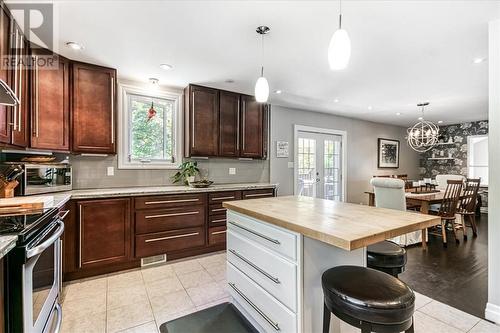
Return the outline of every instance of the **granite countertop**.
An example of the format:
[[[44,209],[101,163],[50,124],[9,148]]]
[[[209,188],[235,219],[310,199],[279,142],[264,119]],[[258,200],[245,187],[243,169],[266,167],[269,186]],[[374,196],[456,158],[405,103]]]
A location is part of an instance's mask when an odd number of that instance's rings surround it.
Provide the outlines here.
[[[7,236],[0,236],[0,259],[4,257],[7,253],[15,247],[17,239],[17,236],[9,235],[5,235]]]
[[[301,234],[305,236],[349,251],[364,247],[387,239],[440,224],[440,217],[412,212],[401,211],[307,197],[285,196],[284,197],[266,198],[251,200],[224,202],[223,206],[231,210],[284,228]]]

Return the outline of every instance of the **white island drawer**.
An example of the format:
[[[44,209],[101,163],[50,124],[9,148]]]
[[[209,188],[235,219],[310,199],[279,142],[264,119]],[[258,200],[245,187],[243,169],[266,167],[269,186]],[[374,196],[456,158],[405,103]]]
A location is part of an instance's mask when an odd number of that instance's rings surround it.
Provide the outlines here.
[[[297,261],[297,250],[298,234],[286,230],[252,218],[228,210],[227,217],[227,225],[229,230],[242,234],[247,238],[275,251],[291,260],[295,262]]]
[[[228,261],[227,266],[227,279],[231,295],[258,324],[267,332],[287,332],[297,332],[297,319],[296,315],[286,308],[283,305],[230,263]]]
[[[296,265],[256,243],[233,231],[227,232],[227,260],[257,283],[264,289],[294,312],[297,310],[297,270]]]

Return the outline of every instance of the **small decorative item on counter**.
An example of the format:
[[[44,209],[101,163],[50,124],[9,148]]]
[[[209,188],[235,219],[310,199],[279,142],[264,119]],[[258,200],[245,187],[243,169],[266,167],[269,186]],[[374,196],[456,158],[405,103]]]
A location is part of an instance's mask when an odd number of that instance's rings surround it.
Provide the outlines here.
[[[15,187],[19,184],[16,179],[24,172],[23,168],[19,165],[12,165],[0,175],[0,198],[10,198],[14,197],[14,191]]]
[[[189,182],[189,186],[193,187],[194,188],[206,188],[213,184],[213,181],[209,181],[208,179],[202,179],[204,180]]]
[[[180,170],[173,176],[172,177],[173,182],[176,183],[182,182],[185,185],[189,185],[190,182],[194,182],[195,178],[199,173],[200,171],[197,165],[197,162],[190,161],[186,161],[180,165]]]

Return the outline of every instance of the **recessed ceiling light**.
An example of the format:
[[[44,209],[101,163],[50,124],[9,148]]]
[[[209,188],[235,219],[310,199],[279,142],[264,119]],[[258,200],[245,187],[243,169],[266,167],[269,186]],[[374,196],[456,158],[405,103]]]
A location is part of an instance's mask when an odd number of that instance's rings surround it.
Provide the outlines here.
[[[334,99],[334,103],[338,103],[339,101],[339,99]]]
[[[74,50],[82,50],[83,48],[84,47],[80,44],[76,42],[71,41],[66,43],[66,46],[72,48]]]
[[[374,108],[371,106],[366,107],[369,109],[367,110],[372,110]]]
[[[169,64],[163,63],[162,65],[161,63],[159,67],[164,70],[169,70],[173,69],[173,66]]]
[[[439,120],[438,123],[439,124],[443,123],[443,121],[441,120]]]
[[[399,112],[397,112],[396,115],[399,116],[402,114]]]
[[[418,117],[418,120],[423,120],[425,118],[421,117]]]
[[[282,92],[282,90],[275,90],[275,92],[274,90],[275,94],[281,94]]]
[[[159,85],[159,80],[156,78],[149,78],[148,80],[151,88],[153,89],[157,89]]]
[[[483,62],[487,59],[485,58],[474,58],[473,61],[474,64],[478,64]]]

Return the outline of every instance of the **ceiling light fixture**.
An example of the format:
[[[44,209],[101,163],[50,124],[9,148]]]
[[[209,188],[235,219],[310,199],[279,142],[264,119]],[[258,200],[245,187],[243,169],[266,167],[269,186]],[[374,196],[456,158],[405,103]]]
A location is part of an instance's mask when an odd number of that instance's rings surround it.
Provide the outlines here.
[[[66,46],[74,50],[82,50],[83,48],[84,47],[80,44],[76,42],[71,41],[66,43]]]
[[[164,64],[160,64],[159,67],[164,70],[168,70],[166,71],[173,69],[173,66],[169,64],[163,63]]]
[[[407,130],[408,135],[407,138],[408,145],[414,150],[421,153],[429,150],[435,146],[438,141],[439,133],[439,126],[431,122],[424,119],[424,108],[430,104],[428,102],[416,104],[419,107],[421,107],[422,116],[418,118],[421,120]]]
[[[282,94],[282,90],[275,90],[275,92],[274,90],[275,94]]]
[[[159,85],[159,80],[156,78],[150,78],[148,79],[151,89],[155,90],[158,89]]]
[[[329,65],[331,70],[341,70],[346,68],[349,62],[350,57],[351,53],[351,44],[349,36],[346,30],[342,29],[342,0],[339,0],[339,28],[335,32],[331,38],[328,50],[328,57]]]
[[[443,122],[444,121],[440,120],[439,119],[438,124],[442,124]]]
[[[487,59],[485,58],[475,58],[474,60],[473,58],[473,63],[475,64],[479,64],[485,61]]]
[[[374,108],[372,106],[368,106],[367,108],[368,110],[372,110]]]
[[[334,99],[334,103],[338,103],[339,101],[339,99]]]
[[[262,45],[261,73],[259,78],[257,80],[255,86],[255,95],[257,102],[265,103],[268,99],[269,95],[269,85],[267,80],[264,76],[264,37],[270,30],[270,28],[266,26],[259,26],[256,30],[257,33],[261,35]]]
[[[397,111],[396,116],[401,116],[401,114],[402,113],[398,112]]]

